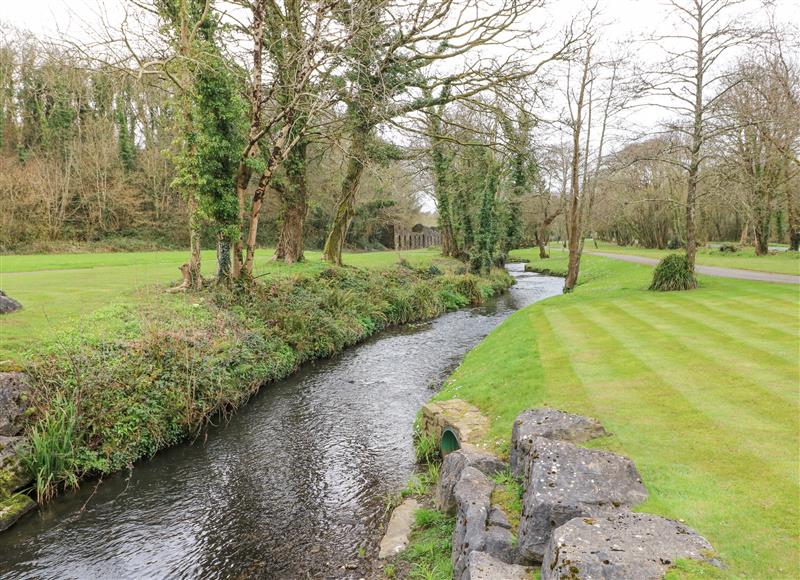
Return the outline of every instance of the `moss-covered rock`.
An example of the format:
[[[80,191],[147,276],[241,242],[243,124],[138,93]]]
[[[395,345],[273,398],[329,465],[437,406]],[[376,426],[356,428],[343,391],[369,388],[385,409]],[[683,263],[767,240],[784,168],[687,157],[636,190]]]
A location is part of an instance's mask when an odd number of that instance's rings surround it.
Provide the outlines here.
[[[15,494],[0,500],[0,532],[4,531],[14,524],[24,515],[36,507],[36,503],[29,497],[23,494]]]
[[[8,437],[0,436],[0,498],[6,497],[10,495],[14,492],[27,485],[32,481],[30,474],[20,461],[18,455],[17,450],[22,444],[25,438],[19,437]]]

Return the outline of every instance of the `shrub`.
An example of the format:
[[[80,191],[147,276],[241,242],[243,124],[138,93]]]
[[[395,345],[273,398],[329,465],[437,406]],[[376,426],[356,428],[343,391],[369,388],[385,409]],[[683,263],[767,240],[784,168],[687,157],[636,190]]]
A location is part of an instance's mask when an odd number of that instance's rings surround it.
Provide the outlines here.
[[[662,259],[654,270],[653,279],[649,289],[656,291],[674,291],[691,289],[696,287],[697,283],[689,264],[687,257],[681,254],[671,254]]]
[[[739,247],[735,244],[724,244],[720,245],[719,250],[722,253],[738,253],[739,251]]]

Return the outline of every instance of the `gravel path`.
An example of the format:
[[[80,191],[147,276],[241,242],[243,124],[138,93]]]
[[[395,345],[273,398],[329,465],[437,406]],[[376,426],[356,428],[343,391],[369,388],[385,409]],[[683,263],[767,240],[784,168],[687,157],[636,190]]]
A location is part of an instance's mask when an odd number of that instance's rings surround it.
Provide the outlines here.
[[[800,284],[800,276],[795,275],[763,272],[747,270],[707,266],[697,264],[695,268],[698,273],[703,274],[731,278],[769,282]],[[592,255],[647,265],[656,265],[659,260],[645,257],[629,255],[598,252],[587,252]]]

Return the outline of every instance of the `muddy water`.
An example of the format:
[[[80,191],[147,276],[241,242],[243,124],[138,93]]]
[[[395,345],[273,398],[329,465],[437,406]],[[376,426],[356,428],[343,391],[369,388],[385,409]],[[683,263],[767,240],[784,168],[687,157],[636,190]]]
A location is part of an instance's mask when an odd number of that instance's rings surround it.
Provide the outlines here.
[[[210,429],[205,440],[167,450],[128,473],[117,475],[96,486],[88,482],[79,492],[60,498],[43,511],[29,516],[0,537],[0,575],[3,579],[130,578],[304,578],[360,576],[361,554],[372,552],[387,496],[401,489],[413,470],[412,421],[419,408],[466,353],[514,310],[562,291],[563,280],[524,273],[520,265],[509,266],[519,283],[507,294],[483,306],[447,314],[434,321],[411,328],[387,332],[332,359],[309,366],[290,379],[266,387],[226,425]]]

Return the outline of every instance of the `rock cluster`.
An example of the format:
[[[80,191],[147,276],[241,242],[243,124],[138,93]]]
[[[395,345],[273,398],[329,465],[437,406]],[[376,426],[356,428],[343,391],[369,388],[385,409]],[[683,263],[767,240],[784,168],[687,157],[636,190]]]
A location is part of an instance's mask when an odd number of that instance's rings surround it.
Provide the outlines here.
[[[492,495],[495,485],[485,474],[473,467],[468,466],[463,469],[454,491],[457,507],[456,525],[453,536],[452,557],[454,570],[453,577],[460,580],[467,580],[471,578],[502,578],[506,576],[489,576],[491,570],[497,571],[500,563],[504,571],[513,571],[518,575],[509,577],[523,577],[524,567],[515,565],[517,554],[510,525],[507,518],[500,508],[492,505]],[[478,557],[475,553],[485,553],[488,558]],[[487,565],[497,560],[497,565]]]
[[[530,466],[531,450],[534,440],[538,437],[561,440],[573,443],[582,443],[608,434],[598,420],[568,413],[559,410],[548,408],[540,408],[523,411],[513,423],[510,453],[510,464],[512,472],[519,477],[525,475],[525,468]]]
[[[677,522],[648,514],[633,513],[628,510],[647,498],[647,492],[632,461],[615,453],[578,447],[574,444],[608,434],[597,421],[548,409],[525,411],[515,421],[512,442],[513,465],[524,477],[523,509],[519,529],[518,555],[524,563],[542,563],[542,580],[593,578],[619,579],[636,578],[662,578],[673,563],[680,558],[707,559],[712,549],[708,542],[692,530]]]
[[[511,469],[523,479],[524,490],[522,514],[516,541],[506,514],[491,501],[495,485],[489,476],[506,468],[496,457],[471,447],[464,448],[448,455],[442,465],[436,491],[436,505],[443,511],[457,514],[452,549],[454,580],[511,580],[529,577],[529,565],[542,563],[542,580],[593,578],[619,579],[636,578],[661,578],[677,559],[708,559],[712,549],[708,542],[692,530],[677,522],[648,514],[632,513],[630,509],[647,498],[647,492],[632,461],[614,453],[583,448],[575,445],[608,434],[596,420],[550,409],[524,411],[514,423],[511,452]]]
[[[473,447],[465,445],[460,449],[447,455],[444,459],[440,469],[438,482],[435,492],[436,506],[439,511],[453,515],[457,509],[455,493],[455,488],[461,477],[463,470],[468,467],[472,467],[485,474],[490,476],[505,469],[505,464],[492,454],[481,451]]]

